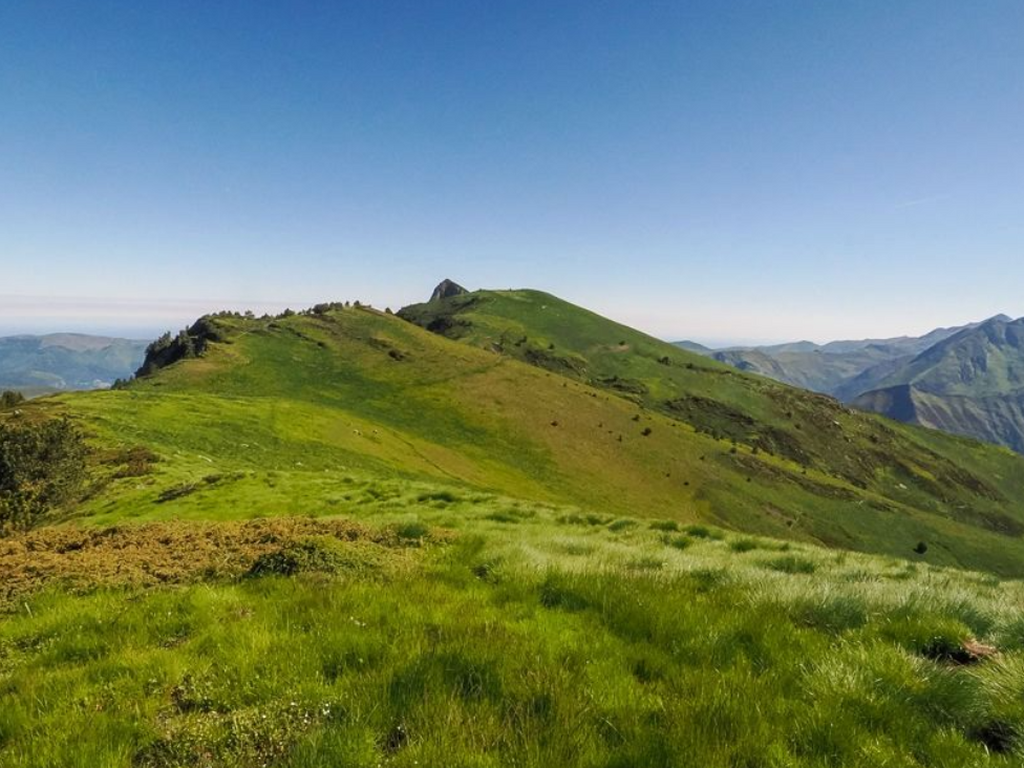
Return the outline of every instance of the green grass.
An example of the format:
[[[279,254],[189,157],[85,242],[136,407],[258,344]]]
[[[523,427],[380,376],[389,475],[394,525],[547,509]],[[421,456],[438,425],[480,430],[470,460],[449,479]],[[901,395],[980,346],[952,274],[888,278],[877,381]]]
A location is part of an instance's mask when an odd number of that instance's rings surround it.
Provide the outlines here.
[[[541,294],[523,292],[487,300],[497,307],[487,321],[536,326],[543,340],[557,336],[556,351],[578,344],[591,384],[426,331],[396,317],[359,308],[269,321],[223,318],[215,320],[227,342],[212,344],[204,358],[180,362],[122,391],[83,393],[34,401],[27,413],[68,413],[106,450],[141,446],[160,455],[149,476],[114,479],[79,507],[78,516],[95,523],[176,518],[217,519],[267,515],[360,513],[364,506],[407,502],[395,483],[446,484],[461,498],[483,493],[579,507],[613,519],[626,516],[715,525],[756,534],[911,558],[919,541],[928,542],[927,563],[989,569],[1005,575],[1024,574],[1024,514],[1014,500],[1024,495],[1022,459],[996,449],[833,409],[823,399],[718,367],[691,367],[686,353],[668,346],[671,365],[659,363],[666,345]],[[712,436],[703,416],[661,407],[687,393],[698,405],[713,395],[755,426],[803,421],[801,449],[815,456],[804,466],[755,443]],[[646,396],[600,383],[614,377],[645,382]],[[842,476],[847,461],[855,462],[868,482]],[[796,408],[788,422],[781,408]],[[613,342],[594,345],[601,333]]]
[[[53,589],[23,601],[0,625],[0,763],[6,766],[418,766],[670,766],[685,754],[689,764],[708,766],[1013,766],[1024,757],[1024,637],[1018,611],[1024,586],[978,575],[796,545],[785,557],[814,565],[813,577],[744,552],[741,537],[696,538],[684,551],[663,542],[666,533],[638,526],[578,526],[557,509],[536,508],[513,524],[491,518],[506,501],[492,498],[457,520],[459,534],[448,543],[414,544],[412,566],[354,570],[337,543],[304,555],[304,567],[267,568],[253,576],[174,588],[98,588],[77,596]],[[402,521],[416,542],[449,513],[428,505],[369,517],[381,525]],[[1001,655],[967,666],[946,661],[935,648],[955,648],[971,637],[999,645]]]
[[[786,535],[783,526],[789,526],[831,546],[884,550],[884,539],[906,535],[902,527],[908,514],[917,524],[946,528],[936,517],[977,529],[1020,536],[1024,521],[1015,500],[1023,495],[1021,458],[1001,449],[918,428],[904,426],[846,408],[835,400],[740,372],[648,336],[540,291],[484,291],[402,309],[402,316],[472,346],[486,348],[588,384],[639,406],[633,433],[659,436],[665,427],[685,426],[717,439],[704,460],[725,466],[731,475],[727,493],[714,493],[717,522],[754,532]],[[945,548],[958,549],[976,534],[962,529],[954,537],[935,531]],[[809,509],[793,496],[797,489],[817,499]],[[983,567],[981,551],[959,562]],[[748,501],[744,481],[757,501]]]
[[[811,419],[833,415],[833,406],[713,366],[699,369],[682,356],[660,363],[661,343],[528,293],[508,295],[543,355],[529,362],[436,335],[391,316],[358,309],[269,321],[219,318],[227,342],[120,391],[77,394],[31,402],[18,419],[68,414],[86,431],[96,452],[87,496],[54,527],[0,545],[0,765],[136,768],[183,766],[700,766],[753,768],[1018,766],[1024,758],[1024,584],[1002,578],[1024,573],[1024,545],[1012,527],[1020,517],[1021,460],[1004,451],[842,412],[837,433]],[[736,413],[777,426],[779,403],[797,403],[811,461],[805,468],[741,435],[718,439],[708,431],[735,427]],[[670,392],[717,397],[729,410],[662,409]],[[861,488],[847,472],[847,458],[871,477]],[[598,353],[586,345],[597,331],[610,337]],[[869,463],[876,449],[889,457],[884,467]],[[229,522],[291,516],[291,521]]]

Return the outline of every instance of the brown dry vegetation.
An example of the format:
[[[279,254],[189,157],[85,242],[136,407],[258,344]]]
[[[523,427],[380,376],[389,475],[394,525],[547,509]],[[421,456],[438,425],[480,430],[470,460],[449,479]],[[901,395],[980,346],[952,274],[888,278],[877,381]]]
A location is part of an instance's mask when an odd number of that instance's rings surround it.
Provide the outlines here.
[[[254,566],[297,546],[330,553],[335,562],[340,552],[349,563],[358,563],[365,570],[399,567],[409,560],[408,544],[419,542],[392,528],[374,528],[342,519],[304,518],[299,517],[208,523],[160,522],[95,529],[70,525],[43,528],[0,541],[0,610],[10,609],[18,600],[56,582],[78,592],[101,586],[121,586],[132,587],[196,583],[202,581],[236,578],[254,570]],[[432,533],[435,540],[443,534]]]

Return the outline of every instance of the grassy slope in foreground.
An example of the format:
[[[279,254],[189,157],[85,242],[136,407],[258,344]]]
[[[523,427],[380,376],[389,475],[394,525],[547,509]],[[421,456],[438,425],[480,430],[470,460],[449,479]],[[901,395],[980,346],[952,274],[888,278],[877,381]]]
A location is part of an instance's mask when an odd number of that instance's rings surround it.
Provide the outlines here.
[[[1006,500],[1024,495],[1020,460],[1006,452],[920,433],[890,429],[872,417],[830,409],[829,401],[779,387],[775,399],[757,389],[770,383],[732,373],[724,366],[689,369],[685,358],[668,367],[648,358],[643,345],[658,343],[632,332],[631,351],[605,353],[624,372],[651,365],[647,384],[656,399],[683,398],[702,417],[722,414],[698,409],[731,392],[734,412],[742,408],[762,419],[759,409],[789,407],[806,428],[790,432],[773,428],[769,441],[788,441],[811,457],[802,463],[748,443],[716,437],[702,420],[693,427],[676,411],[659,412],[601,388],[432,334],[394,317],[362,308],[272,320],[215,319],[224,342],[211,344],[203,357],[175,364],[125,390],[45,399],[35,409],[72,414],[109,450],[142,445],[161,456],[155,473],[142,481],[122,474],[81,506],[80,513],[104,524],[124,519],[209,518],[291,513],[335,514],[353,511],[372,497],[381,477],[416,478],[614,514],[645,515],[714,523],[745,531],[911,557],[917,541],[928,541],[928,561],[1016,574],[1024,571],[1024,549],[1019,538],[1003,532],[1020,530],[1020,511]],[[865,483],[839,476],[831,463],[834,443],[856,469],[867,455],[874,463]],[[868,454],[853,452],[844,439],[865,443],[872,435],[881,443]],[[946,452],[956,446],[956,462],[926,447],[929,439]],[[355,493],[349,484],[367,475],[368,489]],[[961,476],[976,484],[980,493],[957,481]],[[725,432],[734,428],[728,418],[719,422]]]
[[[0,545],[0,569],[6,579],[19,568],[19,552],[29,549],[49,569],[44,593],[20,596],[0,623],[0,763],[11,768],[169,768],[173,766],[408,767],[422,765],[490,768],[727,766],[1011,768],[1024,759],[1024,630],[1017,607],[1024,597],[1020,583],[889,559],[734,535],[661,521],[589,516],[506,499],[451,499],[439,493],[433,500],[367,511],[361,524],[276,521],[223,530],[229,524],[164,523],[90,533],[44,530]],[[972,638],[999,646],[1000,654],[976,661],[963,646]],[[59,589],[54,577],[77,570],[78,597]],[[239,537],[240,546],[224,546],[225,536]],[[109,568],[111,554],[124,566]]]

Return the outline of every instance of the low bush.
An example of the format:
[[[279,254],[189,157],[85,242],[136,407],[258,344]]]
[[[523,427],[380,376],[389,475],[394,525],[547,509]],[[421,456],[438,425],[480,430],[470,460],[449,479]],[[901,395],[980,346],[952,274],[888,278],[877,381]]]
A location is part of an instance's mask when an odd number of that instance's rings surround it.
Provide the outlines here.
[[[628,519],[620,519],[614,521],[607,526],[608,530],[614,532],[618,532],[636,527],[638,525],[637,521]]]
[[[0,533],[8,533],[13,530],[25,530],[37,524],[46,513],[69,502],[81,492],[87,476],[86,465],[87,449],[82,436],[68,419],[60,419],[34,423],[10,422],[0,425]]]
[[[722,533],[706,526],[702,525],[690,525],[685,528],[685,532],[694,538],[719,540],[723,538]]]
[[[664,534],[661,538],[662,543],[666,545],[679,550],[683,550],[689,547],[694,541],[685,535],[674,535]]]
[[[19,392],[10,390],[5,390],[0,395],[0,410],[5,410],[13,408],[25,401],[25,397]]]
[[[743,538],[745,539],[736,539],[729,542],[729,548],[736,553],[745,553],[759,548],[758,542],[752,539]]]
[[[678,522],[673,520],[656,520],[651,522],[649,526],[652,530],[668,532],[677,532],[680,530],[680,526]]]
[[[808,559],[794,555],[787,555],[763,561],[762,565],[771,570],[789,574],[813,574],[816,570],[816,566],[814,562]]]
[[[259,556],[253,563],[247,575],[254,577],[275,575],[290,576],[302,573],[324,573],[329,574],[347,571],[360,571],[373,570],[376,566],[374,559],[363,549],[326,536],[315,536],[288,543],[277,549]]]
[[[399,524],[395,526],[395,531],[399,538],[405,540],[412,540],[419,541],[427,537],[429,533],[429,527],[420,521],[410,521]]]

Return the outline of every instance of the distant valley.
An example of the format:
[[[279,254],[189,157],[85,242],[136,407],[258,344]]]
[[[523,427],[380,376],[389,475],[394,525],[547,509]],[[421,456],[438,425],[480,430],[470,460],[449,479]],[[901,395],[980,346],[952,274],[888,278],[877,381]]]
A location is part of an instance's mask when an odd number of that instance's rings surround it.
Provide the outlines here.
[[[117,379],[128,379],[141,364],[145,355],[146,341],[68,333],[37,336],[25,335],[0,337],[0,389],[18,390],[29,396],[59,391],[98,389],[108,387]]]
[[[691,342],[680,342],[676,345],[746,371],[831,396],[858,408],[878,412],[897,420],[981,439],[1024,452],[1024,354],[1021,343],[1024,322],[1000,314],[982,322],[957,327],[937,329],[921,337],[840,341],[820,345],[805,341],[781,345],[713,350]]]

